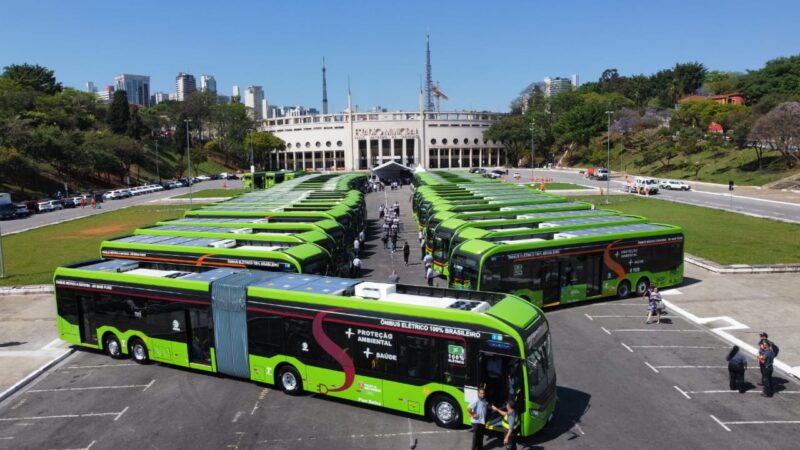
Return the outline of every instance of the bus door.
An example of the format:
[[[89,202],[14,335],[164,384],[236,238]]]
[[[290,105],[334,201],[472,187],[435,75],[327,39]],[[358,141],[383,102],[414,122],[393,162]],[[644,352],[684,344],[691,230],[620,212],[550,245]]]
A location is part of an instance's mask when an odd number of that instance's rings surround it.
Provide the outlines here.
[[[502,408],[509,400],[513,400],[517,406],[518,411],[525,398],[523,376],[524,361],[520,358],[481,350],[478,356],[478,386],[486,391],[486,398],[489,404]],[[487,428],[498,430],[502,428],[502,417],[495,412],[487,411]]]
[[[81,340],[82,343],[97,344],[97,325],[95,313],[95,301],[93,296],[87,295],[78,295],[79,317]]]
[[[211,365],[211,358],[210,354],[211,350],[213,333],[209,309],[207,308],[188,308],[185,313],[186,317],[185,321],[189,346],[189,362],[198,364]]]
[[[561,291],[560,277],[561,277],[560,261],[556,259],[550,259],[542,262],[542,276],[543,298],[543,304],[546,305],[553,303],[557,303],[560,301]]]

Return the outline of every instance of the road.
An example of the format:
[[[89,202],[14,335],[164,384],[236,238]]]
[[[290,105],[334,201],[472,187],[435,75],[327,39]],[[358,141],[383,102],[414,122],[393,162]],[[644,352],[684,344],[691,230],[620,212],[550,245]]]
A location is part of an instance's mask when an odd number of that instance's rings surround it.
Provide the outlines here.
[[[58,211],[32,215],[28,218],[5,221],[0,222],[3,235],[28,229],[35,228],[58,222],[87,216],[147,203],[156,200],[189,193],[189,188],[185,187],[148,194],[117,200],[107,200],[100,204],[101,209],[94,209],[90,207],[80,208],[71,208]],[[221,181],[213,180],[195,184],[192,188],[193,192],[209,189],[221,188]],[[242,180],[231,180],[226,182],[229,189],[242,188]]]
[[[654,198],[730,211],[754,216],[771,218],[800,224],[800,194],[788,192],[761,190],[750,187],[737,188],[732,193],[727,190],[727,186],[716,185],[707,183],[697,183],[689,182],[693,187],[692,191],[678,191],[660,190]],[[565,182],[596,187],[606,187],[606,181],[587,180],[583,175],[576,172],[556,170],[536,169],[534,175],[536,179],[543,178],[551,179],[556,182]],[[513,173],[519,173],[523,182],[532,180],[530,169],[508,169],[513,181]],[[623,179],[612,177],[610,184],[612,194],[622,193]]]

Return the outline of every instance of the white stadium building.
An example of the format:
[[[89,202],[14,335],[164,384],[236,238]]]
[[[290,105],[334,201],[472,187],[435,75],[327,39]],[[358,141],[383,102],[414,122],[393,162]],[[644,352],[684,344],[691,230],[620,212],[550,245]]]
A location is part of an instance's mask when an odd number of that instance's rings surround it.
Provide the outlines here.
[[[502,143],[484,139],[483,132],[502,115],[495,113],[473,112],[351,112],[270,118],[262,121],[261,130],[271,132],[286,142],[286,152],[277,152],[272,160],[278,164],[274,169],[298,170],[366,170],[390,161],[394,161],[408,167],[441,168],[465,168],[477,166],[503,166],[506,162],[506,151]]]

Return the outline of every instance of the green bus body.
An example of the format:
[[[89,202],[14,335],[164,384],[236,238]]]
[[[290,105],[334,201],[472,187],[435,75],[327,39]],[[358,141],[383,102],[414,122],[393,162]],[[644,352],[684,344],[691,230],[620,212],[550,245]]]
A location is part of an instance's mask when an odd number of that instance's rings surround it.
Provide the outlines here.
[[[547,320],[538,308],[514,296],[412,286],[365,283],[354,280],[314,276],[225,269],[191,272],[176,267],[171,271],[148,270],[144,263],[105,259],[58,268],[54,275],[58,336],[70,344],[104,350],[113,356],[132,355],[137,362],[153,361],[267,383],[274,383],[288,391],[296,373],[299,383],[292,388],[425,417],[449,400],[462,420],[447,426],[469,425],[468,405],[477,397],[477,388],[486,386],[488,398],[508,396],[504,383],[488,376],[487,367],[494,360],[519,381],[515,396],[522,437],[535,433],[545,425],[555,409],[555,375]],[[393,292],[367,298],[361,296],[373,291],[392,288]],[[452,308],[453,304],[486,305],[475,310]],[[402,299],[421,296],[430,300],[410,305]],[[486,428],[499,428],[499,422],[494,417]]]
[[[432,250],[433,241],[437,227],[443,222],[449,219],[457,218],[467,221],[473,220],[515,218],[526,215],[531,214],[559,211],[566,211],[589,210],[593,209],[593,205],[589,203],[579,202],[565,202],[561,203],[541,203],[528,205],[508,206],[499,211],[491,210],[485,210],[462,213],[448,211],[437,213],[429,218],[428,224],[425,228],[426,249],[426,253],[430,254]]]
[[[617,295],[624,298],[634,292],[641,295],[651,282],[662,288],[682,283],[684,236],[680,227],[658,224],[633,224],[563,232],[544,240],[532,240],[506,243],[469,240],[454,248],[449,263],[449,285],[456,288],[478,290],[497,290],[512,293],[545,307]]]
[[[327,274],[332,266],[331,258],[327,251],[314,244],[304,243],[272,250],[267,247],[262,250],[256,245],[247,246],[253,248],[217,248],[209,246],[219,239],[141,235],[134,235],[101,242],[101,255],[106,258],[127,259],[149,261],[167,266],[171,264],[188,264],[202,266],[244,268],[254,268],[286,272],[321,274]]]
[[[516,228],[494,229],[488,229],[472,227],[465,228],[457,241],[452,234],[449,239],[439,231],[443,224],[437,227],[437,234],[434,240],[432,253],[434,270],[446,279],[449,274],[448,263],[450,259],[452,249],[462,242],[473,239],[479,239],[489,242],[511,241],[537,238],[550,234],[571,230],[642,223],[646,223],[647,219],[641,216],[625,215],[601,215],[594,217],[569,218],[561,220],[551,220],[547,222],[548,226],[543,228],[522,226]]]

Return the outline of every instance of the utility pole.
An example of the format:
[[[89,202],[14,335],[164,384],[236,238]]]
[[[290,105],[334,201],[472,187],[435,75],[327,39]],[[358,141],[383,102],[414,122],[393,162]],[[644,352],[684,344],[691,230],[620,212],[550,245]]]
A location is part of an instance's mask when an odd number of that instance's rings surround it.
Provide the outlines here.
[[[610,155],[611,133],[611,117],[614,111],[606,111],[608,119],[608,123],[607,128],[608,132],[607,147],[607,163],[606,168],[607,172],[606,195],[606,204],[610,203],[609,202],[610,180],[611,175],[610,164]]]
[[[186,125],[187,147],[187,158],[189,191],[190,209],[193,203],[192,194],[192,188],[193,182],[191,166],[190,151],[190,143],[189,124],[192,120],[186,119],[184,121]]]
[[[255,173],[253,145],[252,141],[252,137],[251,135],[250,146],[250,157],[251,179],[251,190],[255,190]]]
[[[4,265],[4,260],[2,242],[2,230],[0,226],[0,279],[5,278],[6,276]]]
[[[535,145],[534,141],[535,137],[535,118],[532,118],[530,126],[531,136],[531,160],[532,182],[534,181],[535,155]]]
[[[160,184],[161,182],[160,174],[159,161],[158,140],[158,136],[156,134],[154,142],[155,141],[156,161],[156,166],[158,183]]]

